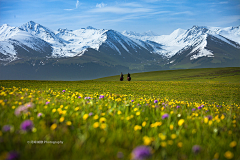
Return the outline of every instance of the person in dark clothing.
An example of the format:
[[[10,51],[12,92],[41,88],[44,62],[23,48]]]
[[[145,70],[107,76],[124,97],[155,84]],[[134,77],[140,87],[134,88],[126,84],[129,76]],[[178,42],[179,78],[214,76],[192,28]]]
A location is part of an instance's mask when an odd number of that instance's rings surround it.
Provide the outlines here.
[[[123,76],[124,76],[121,71],[120,77],[120,81],[123,81]]]
[[[131,81],[131,78],[129,73],[128,72],[127,80],[130,81]]]

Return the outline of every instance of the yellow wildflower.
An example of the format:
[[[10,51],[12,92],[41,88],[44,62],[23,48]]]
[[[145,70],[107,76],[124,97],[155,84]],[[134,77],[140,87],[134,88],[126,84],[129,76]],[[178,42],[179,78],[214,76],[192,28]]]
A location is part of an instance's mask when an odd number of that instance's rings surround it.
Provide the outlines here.
[[[120,111],[117,112],[118,116],[119,115],[123,113]]]
[[[57,126],[57,124],[55,123],[53,124],[52,124],[50,128],[51,130],[55,130]]]
[[[221,117],[222,121],[225,117],[223,114]]]
[[[55,107],[52,111],[53,113],[57,111],[56,110]]]
[[[95,122],[93,125],[94,128],[98,128],[99,126],[99,122]]]
[[[184,119],[180,119],[178,122],[178,125],[181,126],[182,126],[183,122],[184,124]]]
[[[164,142],[161,142],[161,145],[163,148],[167,146],[167,144],[164,140]]]
[[[211,127],[212,124],[212,121],[211,119],[208,123]]]
[[[232,141],[229,145],[232,149],[234,147],[238,144],[237,143],[236,141]]]
[[[228,159],[232,159],[234,156],[234,155],[231,151],[227,151],[226,153],[225,151],[224,157]]]
[[[64,120],[64,117],[62,117],[58,120],[61,122],[65,121]]]
[[[207,117],[204,118],[204,123],[208,123],[208,121],[209,121]]]
[[[66,123],[69,127],[72,123],[71,121],[67,121]]]
[[[87,119],[89,115],[88,114],[84,114],[83,119],[86,120]]]
[[[134,111],[137,111],[138,109],[139,108],[134,108]]]
[[[183,144],[181,143],[183,142],[178,142],[177,146],[180,148],[181,148]]]
[[[95,118],[95,120],[99,118],[98,114],[97,116],[96,114],[93,118],[94,120]]]
[[[105,123],[106,122],[106,118],[102,117],[101,117],[99,121],[101,123]]]
[[[166,135],[165,135],[161,133],[160,132],[158,136],[159,136],[160,139],[161,137],[161,140],[165,140],[166,139]]]
[[[144,145],[150,145],[152,141],[152,138],[148,137],[149,136],[145,136],[143,137]]]
[[[214,158],[214,159],[218,159],[219,157],[219,153],[215,153]]]
[[[170,130],[173,130],[174,127],[171,123],[170,128]]]
[[[139,116],[140,114],[140,112],[136,112],[136,115]]]
[[[101,129],[105,129],[107,125],[104,123],[103,122],[100,126]]]
[[[66,114],[66,110],[62,111],[62,114],[65,115]]]
[[[135,131],[143,129],[142,128],[142,127],[138,125],[135,125],[134,129]]]
[[[142,127],[145,127],[146,126],[146,122],[145,120],[142,124]]]
[[[171,137],[173,139],[174,139],[178,136],[176,134],[172,134]]]

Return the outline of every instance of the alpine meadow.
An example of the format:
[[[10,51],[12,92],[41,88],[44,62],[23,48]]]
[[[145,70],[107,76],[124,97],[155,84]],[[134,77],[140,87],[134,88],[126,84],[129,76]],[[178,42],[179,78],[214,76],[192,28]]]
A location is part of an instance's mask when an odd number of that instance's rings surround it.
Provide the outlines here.
[[[240,160],[240,0],[204,0],[198,1],[184,0],[36,0],[0,0],[0,160]]]
[[[118,76],[85,81],[1,81],[0,95],[1,121],[0,141],[1,159],[11,159],[11,157],[22,159],[80,159],[84,160],[95,159],[208,159],[240,159],[240,132],[239,127],[240,123],[240,68],[217,68],[215,69],[198,69],[149,72],[132,74],[133,81],[120,81]]]

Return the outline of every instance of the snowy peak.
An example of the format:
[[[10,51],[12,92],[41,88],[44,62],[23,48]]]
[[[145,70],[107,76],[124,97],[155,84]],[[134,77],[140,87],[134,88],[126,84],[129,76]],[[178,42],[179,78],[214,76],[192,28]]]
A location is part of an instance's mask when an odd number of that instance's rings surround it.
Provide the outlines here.
[[[37,36],[37,37],[42,39],[47,42],[52,43],[62,43],[62,41],[56,37],[54,32],[47,28],[39,24],[32,21],[29,21],[29,22],[19,27],[21,29],[35,36]]]
[[[14,36],[14,34],[15,36],[18,31],[19,33],[19,28],[15,27],[12,27],[7,24],[5,24],[1,26],[0,29],[0,41],[2,41],[6,39],[8,39]]]
[[[221,28],[215,31],[216,33],[225,37],[236,42],[240,44],[240,26],[235,26],[237,27],[231,27]]]

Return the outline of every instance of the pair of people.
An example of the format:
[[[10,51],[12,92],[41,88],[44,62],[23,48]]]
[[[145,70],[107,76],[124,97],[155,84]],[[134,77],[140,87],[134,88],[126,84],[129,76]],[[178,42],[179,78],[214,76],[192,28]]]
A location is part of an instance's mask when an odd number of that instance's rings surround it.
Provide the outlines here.
[[[124,76],[121,71],[120,77],[120,81],[123,81],[124,78],[122,77]],[[131,79],[129,72],[127,78],[129,82]]]

